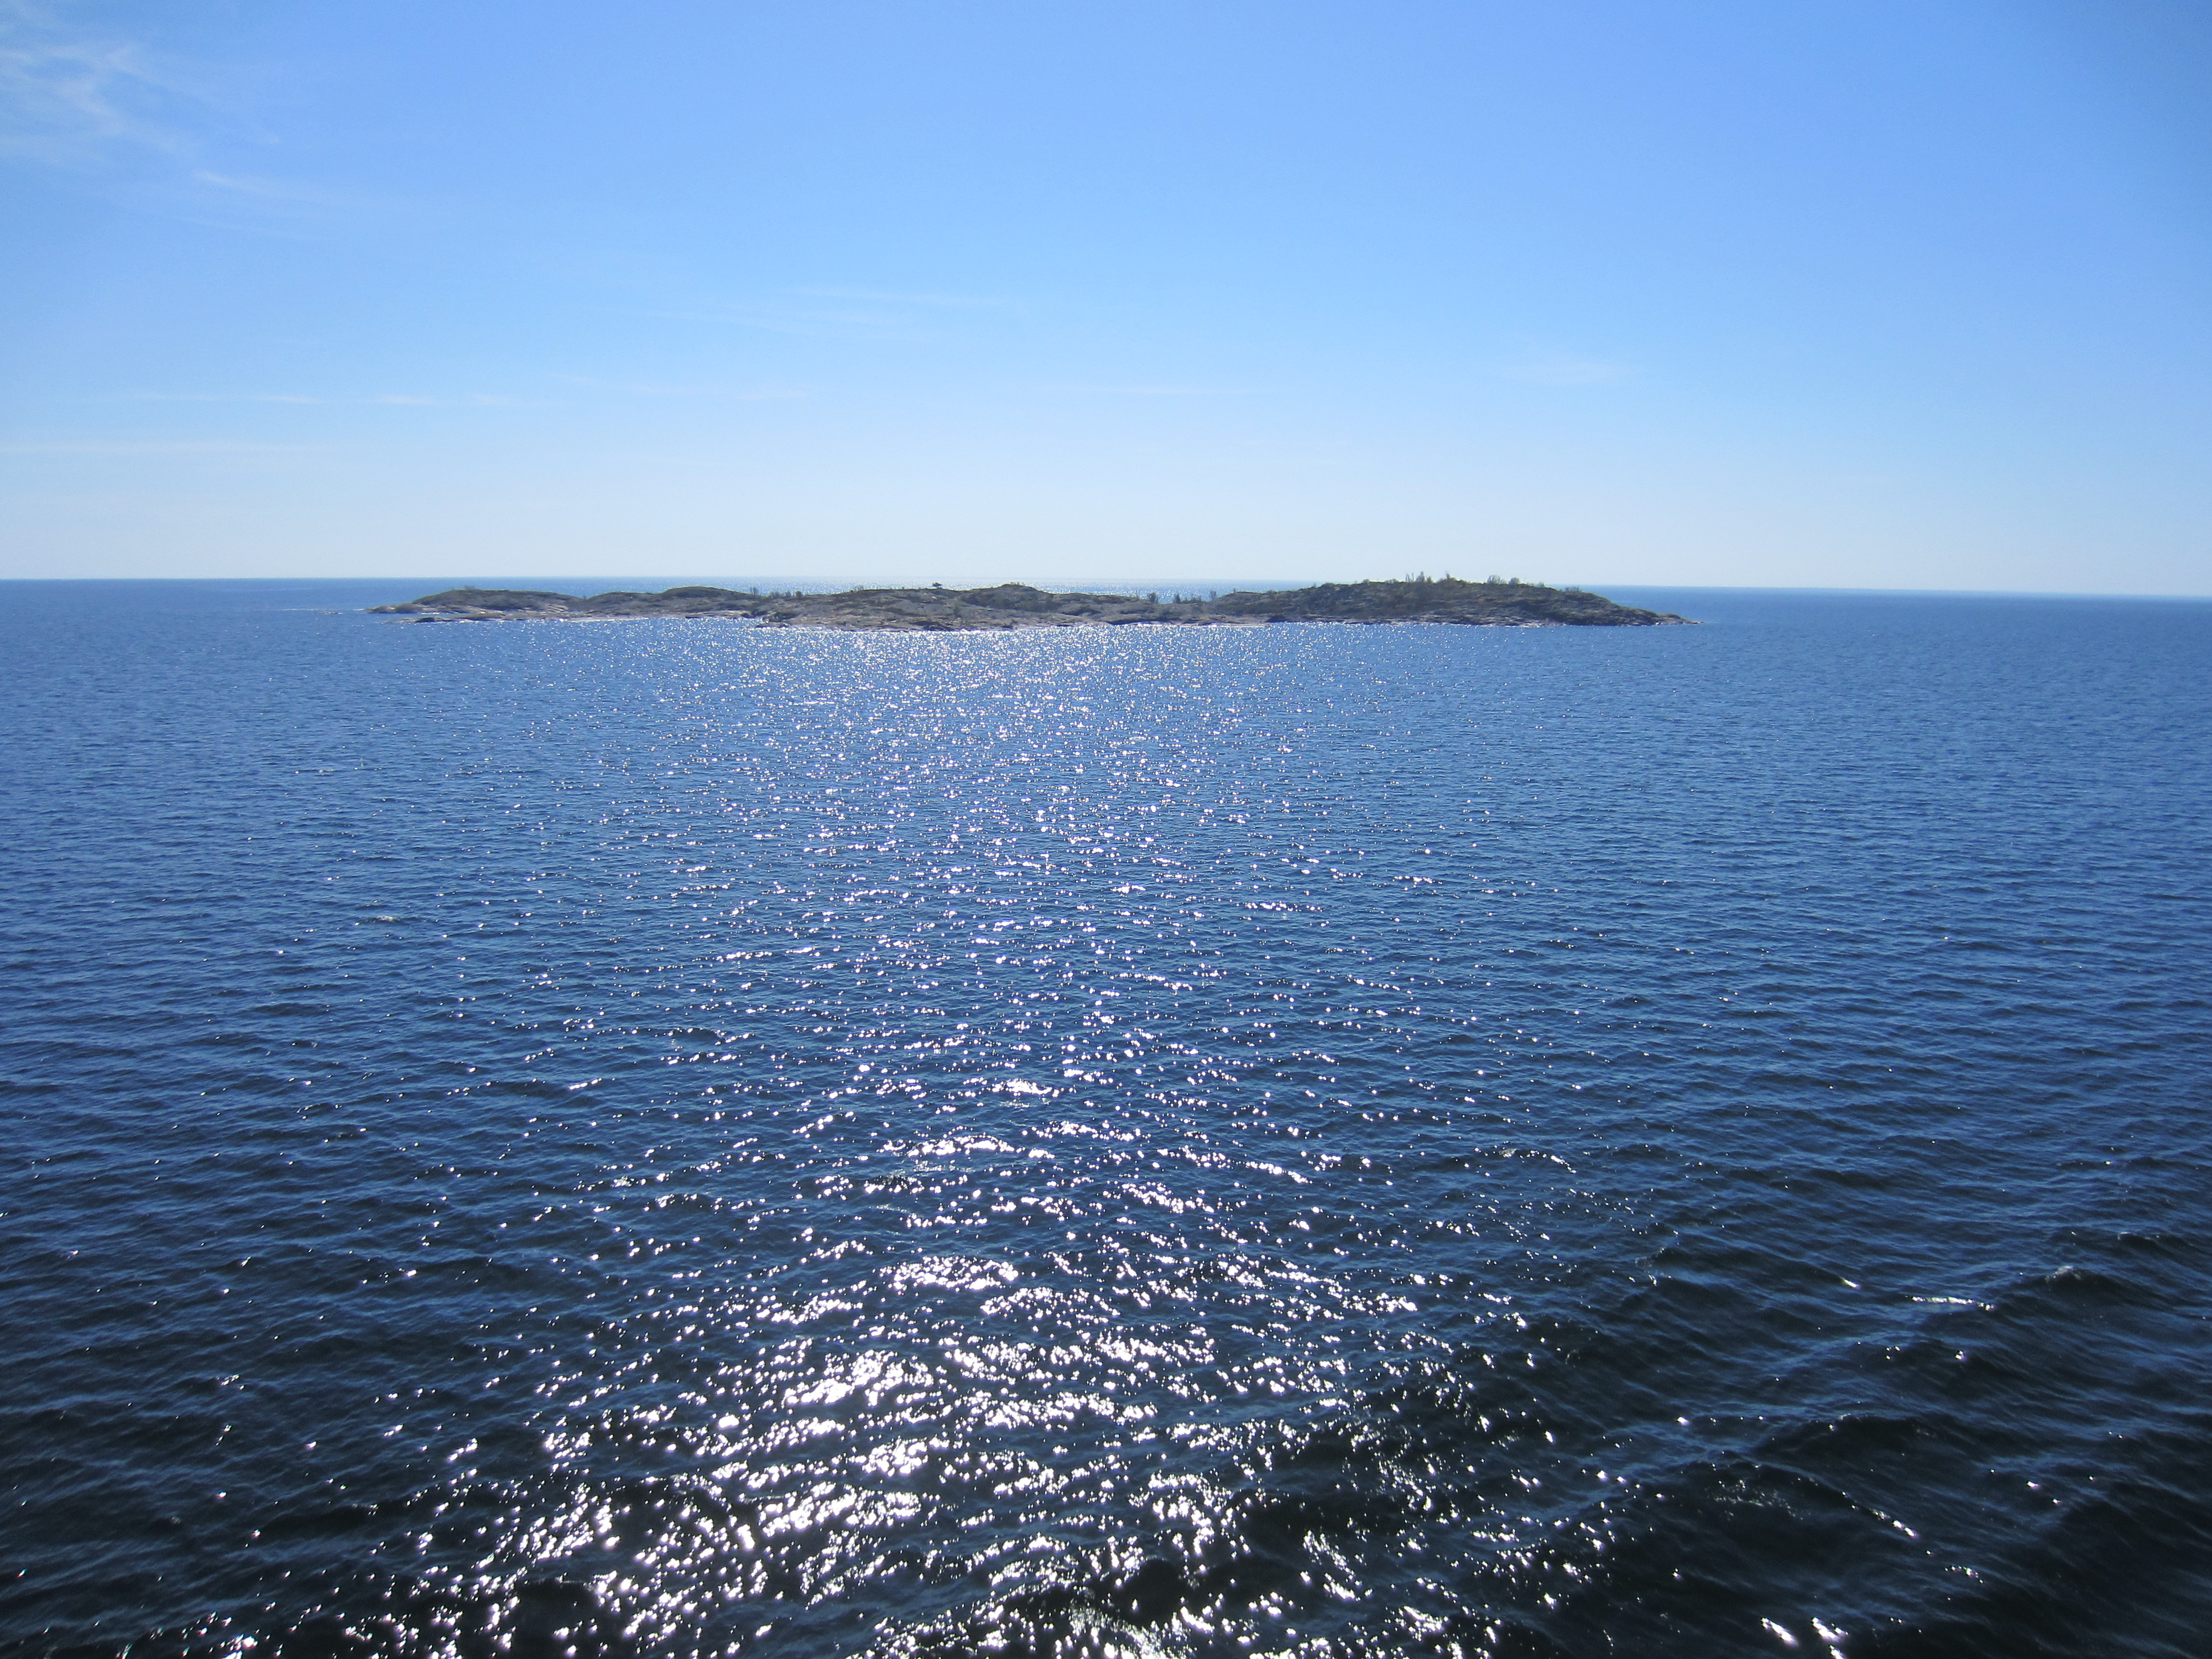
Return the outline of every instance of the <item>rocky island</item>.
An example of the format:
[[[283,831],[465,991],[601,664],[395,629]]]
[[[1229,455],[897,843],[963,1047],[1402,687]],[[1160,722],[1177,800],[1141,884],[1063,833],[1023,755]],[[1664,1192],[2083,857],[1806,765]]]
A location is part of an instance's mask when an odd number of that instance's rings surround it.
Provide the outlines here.
[[[459,587],[372,611],[425,621],[568,620],[651,617],[720,618],[768,627],[881,631],[997,631],[1037,628],[1146,625],[1252,625],[1289,623],[1425,623],[1486,626],[1648,626],[1684,623],[1685,617],[1621,605],[1595,593],[1493,577],[1485,581],[1420,576],[1400,580],[1326,584],[1291,590],[1166,597],[1049,592],[1016,583],[963,591],[942,587],[860,589],[829,593],[763,593],[702,586],[676,586],[658,593],[611,592],[584,598],[554,592]]]

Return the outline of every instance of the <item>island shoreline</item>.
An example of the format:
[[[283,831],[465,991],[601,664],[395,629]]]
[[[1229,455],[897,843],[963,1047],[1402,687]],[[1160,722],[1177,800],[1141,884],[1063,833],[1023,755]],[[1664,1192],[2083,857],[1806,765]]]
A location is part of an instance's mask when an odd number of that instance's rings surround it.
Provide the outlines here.
[[[1361,625],[1432,624],[1498,627],[1695,625],[1690,618],[1622,605],[1594,592],[1493,578],[1486,582],[1425,577],[1170,599],[1088,592],[1054,592],[1014,582],[983,588],[858,588],[830,593],[769,593],[701,586],[676,586],[655,594],[616,591],[586,598],[550,591],[459,587],[369,611],[416,621],[582,621],[670,618],[727,621],[768,628],[878,632],[975,633],[1075,627],[1244,627],[1306,623]]]

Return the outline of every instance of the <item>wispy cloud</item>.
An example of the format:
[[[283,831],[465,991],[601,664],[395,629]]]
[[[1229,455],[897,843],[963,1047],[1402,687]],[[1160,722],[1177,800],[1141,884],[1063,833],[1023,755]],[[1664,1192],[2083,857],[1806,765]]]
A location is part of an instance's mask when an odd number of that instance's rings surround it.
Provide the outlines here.
[[[517,409],[556,407],[547,400],[507,394],[477,393],[458,396],[432,396],[388,392],[355,399],[329,399],[332,403],[353,402],[374,405],[480,409]]]
[[[252,455],[299,454],[328,447],[322,445],[268,443],[221,440],[192,441],[177,440],[38,440],[19,441],[0,440],[0,456],[61,456],[108,457]]]
[[[229,174],[198,168],[191,173],[189,182],[217,200],[249,204],[262,211],[355,214],[382,208],[388,204],[361,196],[296,180]]]
[[[0,155],[63,167],[88,167],[128,149],[178,154],[188,148],[183,116],[206,96],[191,74],[140,40],[81,29],[64,7],[27,0],[0,0]]]
[[[722,385],[673,385],[660,383],[618,381],[561,373],[551,377],[564,383],[594,390],[638,397],[763,401],[802,398],[811,395],[807,388],[793,386],[733,386]]]
[[[1617,382],[1635,377],[1640,372],[1633,366],[1613,362],[1573,356],[1549,356],[1528,360],[1503,368],[1498,372],[1507,378],[1547,386],[1589,386]]]
[[[1048,388],[1058,392],[1093,395],[1161,398],[1232,397],[1256,395],[1254,388],[1174,383],[1140,383],[1133,384],[1064,384]]]
[[[922,326],[913,318],[883,310],[764,305],[712,308],[656,310],[649,313],[666,319],[723,325],[785,335],[854,341],[914,343],[940,337],[939,332]]]
[[[279,393],[205,393],[135,391],[120,394],[117,400],[131,402],[206,404],[264,404],[302,405],[322,404],[325,399],[313,396]]]
[[[721,303],[653,310],[650,314],[677,319],[720,324],[785,335],[862,342],[919,343],[945,339],[956,314],[1012,309],[1012,301],[981,295],[823,286],[789,289],[774,295]]]
[[[915,292],[840,287],[805,287],[790,291],[808,297],[879,302],[902,306],[961,310],[1008,308],[1013,302],[998,297],[928,292]]]
[[[131,402],[327,406],[380,406],[460,408],[534,408],[552,406],[544,401],[501,394],[472,394],[463,396],[435,396],[398,392],[341,397],[277,392],[179,392],[152,391],[135,391],[120,394],[119,400]]]
[[[0,162],[52,168],[102,180],[115,198],[138,209],[225,229],[277,237],[321,236],[370,216],[389,216],[395,205],[304,180],[268,177],[211,161],[223,149],[264,149],[268,139],[251,117],[246,89],[264,74],[192,58],[158,46],[151,26],[130,33],[91,25],[76,0],[0,0]],[[171,16],[161,8],[141,8],[142,16],[160,23]]]
[[[320,239],[371,222],[387,223],[407,210],[405,204],[362,193],[331,188],[308,181],[194,168],[170,179],[155,197],[140,196],[139,204],[210,227],[287,239]]]

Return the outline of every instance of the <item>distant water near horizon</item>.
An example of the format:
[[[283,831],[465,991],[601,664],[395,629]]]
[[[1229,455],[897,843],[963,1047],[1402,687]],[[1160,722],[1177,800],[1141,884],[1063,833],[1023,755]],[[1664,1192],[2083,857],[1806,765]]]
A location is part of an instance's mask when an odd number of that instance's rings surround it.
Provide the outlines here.
[[[22,1655],[884,1656],[2200,1656],[2212,1643],[2212,603],[1608,589],[1708,625],[1649,630],[1336,627],[853,635],[668,621],[420,626],[360,614],[408,583],[106,583],[3,586],[8,917],[0,1065],[0,1261],[7,1283],[0,1647]]]

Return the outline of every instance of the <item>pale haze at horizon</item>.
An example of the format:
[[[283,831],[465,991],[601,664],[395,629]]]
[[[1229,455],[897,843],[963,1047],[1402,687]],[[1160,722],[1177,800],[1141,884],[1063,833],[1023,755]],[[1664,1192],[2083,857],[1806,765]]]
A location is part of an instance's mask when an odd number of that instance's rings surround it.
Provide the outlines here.
[[[1,178],[12,231],[0,323],[0,576],[784,577],[825,581],[1351,579],[1420,570],[1578,582],[2212,594],[2212,19],[2188,3],[67,3],[0,4]]]

